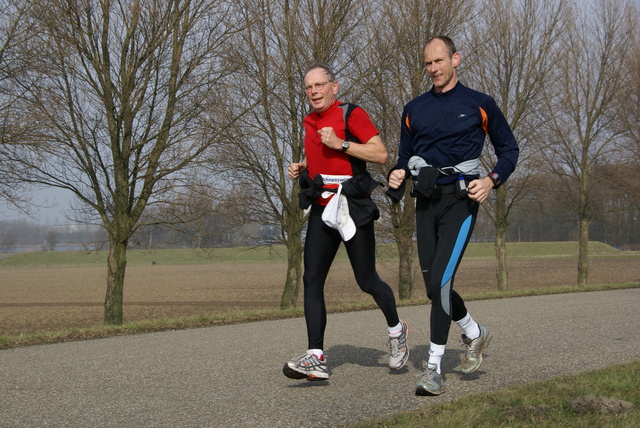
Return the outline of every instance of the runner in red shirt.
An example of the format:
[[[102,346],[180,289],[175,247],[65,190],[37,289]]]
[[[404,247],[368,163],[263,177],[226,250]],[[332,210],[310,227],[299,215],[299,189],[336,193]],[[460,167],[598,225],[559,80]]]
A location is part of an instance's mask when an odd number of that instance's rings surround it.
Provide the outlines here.
[[[286,376],[294,379],[325,380],[329,378],[324,351],[324,334],[327,319],[324,296],[324,283],[341,241],[344,242],[358,285],[365,292],[371,294],[386,318],[390,343],[389,368],[396,370],[402,368],[408,359],[407,337],[408,329],[406,322],[399,320],[393,291],[378,275],[375,268],[375,238],[373,221],[380,216],[369,194],[376,184],[366,171],[366,162],[386,163],[388,156],[377,129],[363,109],[351,104],[341,104],[336,98],[339,86],[330,67],[316,62],[308,68],[304,78],[305,92],[313,111],[305,117],[304,159],[299,163],[293,163],[288,166],[288,176],[292,179],[300,179],[301,187],[306,190],[301,195],[301,209],[311,205],[304,250],[304,309],[308,335],[308,350],[285,364],[283,371]],[[348,206],[348,214],[343,210]]]

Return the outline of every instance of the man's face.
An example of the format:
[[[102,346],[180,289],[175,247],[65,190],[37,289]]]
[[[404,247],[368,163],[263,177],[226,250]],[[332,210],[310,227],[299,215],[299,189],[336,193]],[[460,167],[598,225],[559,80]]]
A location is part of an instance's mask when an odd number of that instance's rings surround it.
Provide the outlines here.
[[[456,68],[460,62],[460,56],[457,52],[452,57],[447,50],[445,43],[437,39],[427,45],[424,50],[424,61],[426,69],[433,83],[436,92],[445,92],[453,88],[457,82]]]
[[[304,79],[304,83],[305,93],[311,106],[316,112],[320,113],[325,111],[334,104],[338,90],[338,83],[330,80],[328,75],[323,68],[314,68],[307,73]]]

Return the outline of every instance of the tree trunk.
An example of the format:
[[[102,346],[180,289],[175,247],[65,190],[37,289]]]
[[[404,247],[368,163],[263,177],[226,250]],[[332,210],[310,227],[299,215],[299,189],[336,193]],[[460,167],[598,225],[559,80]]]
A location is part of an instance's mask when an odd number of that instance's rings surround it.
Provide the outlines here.
[[[505,230],[500,231],[496,228],[496,240],[495,244],[496,262],[496,272],[498,287],[498,291],[506,291],[508,288],[508,279],[507,256],[505,234]]]
[[[413,279],[413,271],[412,271],[414,255],[414,247],[410,235],[408,241],[404,236],[402,241],[398,240],[399,258],[398,288],[399,292],[399,299],[403,300],[412,298]]]
[[[301,283],[302,283],[303,270],[302,266],[303,250],[299,234],[297,236],[287,242],[287,268],[285,285],[281,299],[280,309],[286,309],[296,307]]]
[[[588,145],[584,145],[583,148],[581,162],[581,174],[579,184],[580,193],[579,197],[578,218],[579,233],[578,240],[578,286],[583,286],[587,284],[588,276],[588,247],[590,220],[589,221],[590,203],[589,191],[591,181],[588,167],[589,163],[589,156]]]
[[[583,286],[587,284],[589,267],[588,254],[589,225],[588,219],[581,218],[579,224],[579,233],[578,256],[578,285]]]
[[[127,241],[119,242],[115,242],[111,241],[109,250],[108,261],[107,288],[105,300],[104,321],[104,325],[120,325],[123,321],[123,290],[126,266],[127,264],[126,253]]]
[[[507,261],[506,238],[508,225],[506,203],[506,187],[502,186],[496,190],[495,219],[494,224],[496,235],[495,247],[496,259],[496,272],[498,287],[498,291],[504,291],[508,289],[508,272]]]
[[[413,269],[414,253],[413,236],[415,225],[415,202],[409,195],[409,186],[407,186],[407,190],[405,191],[404,204],[396,204],[393,208],[394,218],[393,222],[394,226],[393,234],[398,248],[399,264],[398,280],[399,298],[401,300],[412,298],[413,282]]]
[[[287,248],[287,269],[284,289],[281,298],[280,309],[286,309],[296,307],[300,288],[303,278],[303,246],[301,236],[301,231],[305,220],[303,211],[299,209],[296,204],[290,207],[292,214],[288,217],[287,230],[287,239],[285,239],[285,244]]]

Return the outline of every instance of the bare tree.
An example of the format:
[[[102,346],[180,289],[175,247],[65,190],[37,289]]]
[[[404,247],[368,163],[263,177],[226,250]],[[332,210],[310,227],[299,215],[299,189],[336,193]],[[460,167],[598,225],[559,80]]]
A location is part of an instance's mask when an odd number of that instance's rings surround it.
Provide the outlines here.
[[[247,30],[236,35],[234,56],[237,60],[238,71],[234,84],[228,89],[237,103],[228,113],[228,117],[238,117],[233,126],[234,132],[229,132],[214,165],[216,173],[224,171],[231,187],[235,185],[245,189],[242,210],[252,220],[281,228],[281,238],[287,249],[287,270],[281,302],[282,309],[296,306],[302,277],[302,235],[305,218],[304,214],[298,207],[298,185],[286,177],[286,166],[292,162],[299,162],[303,156],[303,133],[302,120],[309,110],[302,86],[304,68],[314,60],[328,63],[340,69],[348,59],[347,49],[353,48],[353,34],[362,17],[361,4],[350,0],[237,0]],[[242,116],[238,113],[243,110],[248,112]]]
[[[216,118],[206,114],[216,111],[210,105],[220,102],[214,91],[227,73],[225,58],[228,35],[235,30],[228,3],[211,0],[113,0],[36,0],[31,3],[37,38],[24,45],[23,57],[30,69],[13,80],[17,102],[13,113],[32,126],[29,136],[12,145],[6,156],[19,168],[13,176],[29,183],[66,189],[73,193],[79,202],[77,218],[88,221],[96,218],[108,233],[109,246],[104,319],[106,324],[121,324],[123,320],[122,304],[128,242],[135,231],[146,224],[141,221],[145,209],[182,191],[183,177],[215,142],[217,133],[204,131],[215,128]]]
[[[631,32],[627,35],[630,39],[630,51],[625,55],[626,69],[630,79],[630,83],[627,89],[626,96],[620,98],[618,103],[622,104],[624,114],[621,117],[623,121],[622,125],[628,132],[628,144],[623,145],[627,150],[624,157],[639,167],[640,159],[640,30],[639,26],[635,26]],[[637,1],[634,8],[629,9],[629,14],[636,23],[640,20],[640,4]]]
[[[552,173],[561,178],[561,200],[574,215],[578,224],[578,285],[586,284],[588,277],[588,242],[590,225],[602,214],[597,208],[594,197],[599,187],[613,185],[607,180],[598,180],[595,169],[618,159],[620,146],[625,130],[619,126],[619,118],[624,114],[626,105],[617,101],[626,96],[630,84],[626,58],[633,52],[632,37],[628,37],[636,31],[637,17],[629,1],[613,2],[600,0],[581,8],[575,7],[561,47],[564,54],[562,60],[557,62],[559,73],[547,79],[548,125],[552,139],[546,149],[546,165]]]
[[[45,235],[44,239],[43,248],[46,251],[54,251],[57,246],[59,242],[59,235],[56,231],[51,229],[47,229]]]
[[[494,192],[495,197],[489,198],[483,206],[493,222],[495,233],[496,273],[499,290],[507,290],[508,282],[506,239],[510,213],[526,194],[531,186],[531,174],[538,168],[539,152],[543,138],[540,131],[544,118],[542,114],[544,90],[549,78],[548,70],[552,69],[559,55],[558,42],[564,31],[562,17],[566,12],[563,0],[533,0],[513,2],[509,0],[483,0],[478,5],[479,13],[468,34],[468,47],[472,55],[461,78],[472,87],[493,96],[507,119],[519,144],[520,154],[519,164],[512,177]],[[488,173],[492,170],[496,158],[487,144],[481,162]]]
[[[0,0],[0,7],[0,201],[17,208],[27,214],[31,214],[28,195],[22,180],[16,180],[14,176],[15,165],[5,160],[1,154],[7,145],[21,138],[23,126],[20,119],[11,116],[10,107],[15,98],[12,94],[12,78],[23,72],[24,64],[20,55],[20,46],[28,42],[34,35],[32,28],[32,22],[27,18],[31,6],[29,2],[24,0]]]
[[[15,249],[16,245],[16,238],[14,234],[10,231],[6,231],[0,235],[0,252],[7,253],[11,252]]]

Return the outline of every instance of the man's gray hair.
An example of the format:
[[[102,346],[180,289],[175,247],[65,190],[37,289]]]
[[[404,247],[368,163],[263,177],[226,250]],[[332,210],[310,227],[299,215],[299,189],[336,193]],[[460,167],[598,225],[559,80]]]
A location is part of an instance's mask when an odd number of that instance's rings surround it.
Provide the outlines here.
[[[313,62],[307,66],[304,76],[306,76],[309,72],[310,71],[314,69],[319,68],[325,71],[326,74],[328,75],[329,81],[335,81],[335,75],[332,69],[326,64],[319,62]]]

